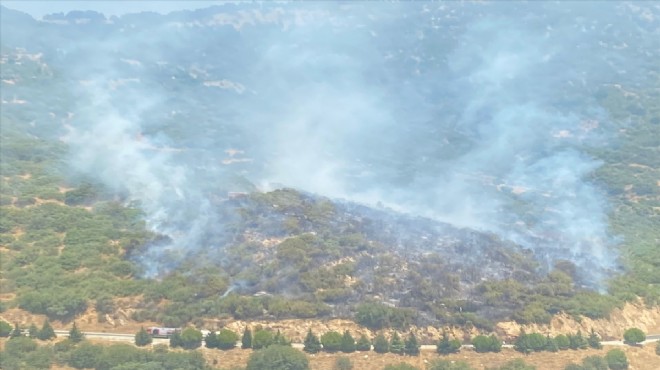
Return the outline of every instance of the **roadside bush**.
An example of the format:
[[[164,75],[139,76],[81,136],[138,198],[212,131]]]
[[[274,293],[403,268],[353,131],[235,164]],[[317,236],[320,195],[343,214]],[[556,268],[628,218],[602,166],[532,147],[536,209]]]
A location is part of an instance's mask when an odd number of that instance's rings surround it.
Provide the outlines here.
[[[489,336],[481,335],[477,335],[472,341],[475,351],[479,353],[492,352],[500,352],[502,344],[498,338],[493,335]]]
[[[356,348],[356,344],[355,340],[352,336],[348,330],[346,330],[343,335],[342,337],[341,344],[341,351],[345,353],[350,353],[355,352]]]
[[[147,332],[144,328],[145,327],[141,327],[141,328],[135,335],[135,345],[139,347],[147,346],[153,342],[153,338]]]
[[[570,341],[567,336],[563,334],[560,334],[555,337],[555,341],[559,350],[566,350],[570,348]]]
[[[378,353],[385,353],[389,352],[389,343],[388,341],[382,333],[381,333],[376,336],[376,337],[373,343],[373,347],[375,352]]]
[[[304,346],[303,351],[313,354],[318,353],[321,349],[321,343],[318,337],[312,332],[310,327],[304,341]]]
[[[637,344],[642,342],[646,340],[646,336],[644,332],[640,329],[636,328],[629,328],[631,329],[627,329],[624,333],[624,341],[628,344]]]
[[[371,349],[371,342],[369,338],[364,334],[362,334],[358,340],[356,344],[356,350],[359,351],[370,351]]]
[[[394,332],[391,337],[390,341],[389,350],[391,353],[398,354],[403,354],[404,352],[405,345],[404,343],[397,332]]]
[[[228,329],[222,329],[217,336],[217,348],[225,350],[231,349],[235,348],[239,338],[236,333]]]
[[[273,336],[272,332],[262,329],[258,329],[254,334],[252,342],[253,349],[261,349],[269,346],[273,344]]]
[[[401,362],[403,363],[386,365],[383,369],[384,370],[419,370],[418,368],[406,363]]]
[[[460,340],[454,339],[450,340],[448,334],[443,329],[443,335],[437,344],[436,351],[437,349],[437,353],[445,355],[453,353],[459,353],[461,346]]]
[[[4,321],[0,320],[0,337],[8,337],[10,334],[12,330],[12,326],[8,323]]]
[[[342,335],[335,331],[330,331],[323,334],[320,339],[323,346],[323,350],[327,352],[336,352],[340,350],[342,341]]]

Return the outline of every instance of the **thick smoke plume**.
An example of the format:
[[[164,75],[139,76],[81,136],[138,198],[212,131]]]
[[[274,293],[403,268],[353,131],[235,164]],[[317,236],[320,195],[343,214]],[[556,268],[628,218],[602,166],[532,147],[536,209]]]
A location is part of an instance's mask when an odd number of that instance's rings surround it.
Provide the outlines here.
[[[462,226],[492,231],[534,250],[546,265],[562,257],[593,270],[592,283],[599,283],[602,273],[614,265],[613,239],[607,228],[608,208],[603,193],[587,178],[600,165],[587,149],[608,144],[612,123],[592,95],[602,84],[635,78],[620,71],[635,58],[635,45],[617,49],[627,31],[644,40],[655,30],[622,4],[453,3],[436,4],[328,3],[225,6],[196,12],[114,18],[98,25],[103,42],[80,42],[62,53],[80,87],[81,103],[68,136],[75,168],[125,193],[143,208],[149,228],[170,238],[150,248],[144,260],[152,274],[164,273],[172,266],[158,264],[164,250],[181,258],[223,246],[222,238],[208,239],[209,234],[221,235],[223,225],[213,201],[224,190],[245,190],[233,181],[239,176],[265,190],[280,185],[373,205],[378,204]],[[612,14],[628,14],[624,23]]]

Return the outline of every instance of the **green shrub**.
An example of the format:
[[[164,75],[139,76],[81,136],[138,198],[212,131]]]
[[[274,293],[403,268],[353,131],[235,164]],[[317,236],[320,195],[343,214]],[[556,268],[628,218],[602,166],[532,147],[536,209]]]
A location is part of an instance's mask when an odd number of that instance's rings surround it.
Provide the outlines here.
[[[238,334],[230,330],[226,329],[222,329],[217,336],[217,348],[226,350],[235,348],[238,340],[239,339]]]
[[[378,353],[385,353],[389,352],[389,342],[382,333],[379,333],[376,337],[373,343],[373,347],[375,352]]]
[[[261,349],[269,346],[273,344],[273,336],[272,332],[262,329],[258,329],[254,334],[252,342],[253,349]]]
[[[364,334],[362,334],[358,340],[356,344],[356,350],[359,351],[370,351],[371,349],[371,342],[369,338]]]
[[[628,362],[627,358],[625,354],[622,350],[618,349],[613,349],[608,351],[605,357],[606,362],[607,360],[608,367],[612,370],[624,370],[628,369]]]
[[[307,357],[300,351],[288,346],[272,345],[268,347],[254,352],[250,355],[246,369],[247,370],[262,370],[266,369],[271,370],[305,370],[309,369],[309,363]]]
[[[431,362],[427,368],[427,370],[474,370],[467,363],[460,361],[436,360]]]
[[[489,336],[480,335],[475,337],[472,341],[475,351],[479,353],[492,352],[500,352],[502,344],[498,338],[493,335]]]
[[[394,332],[390,338],[390,342],[389,349],[391,353],[399,354],[403,354],[404,353],[405,345],[404,343],[397,332]]]
[[[135,339],[134,341],[136,346],[140,347],[149,345],[153,342],[153,338],[147,332],[144,328],[145,327],[141,327],[141,328],[135,335]]]
[[[442,337],[437,344],[436,350],[440,354],[446,355],[453,353],[459,353],[461,346],[461,342],[456,339],[450,340],[448,334],[443,330]]]
[[[314,354],[319,352],[321,349],[321,343],[318,337],[312,332],[310,327],[308,331],[306,336],[304,340],[304,348],[303,350],[308,353]]]
[[[12,326],[8,323],[4,321],[0,320],[0,337],[8,337],[12,331]]]
[[[337,358],[334,365],[333,370],[351,370],[353,369],[353,365],[350,359],[350,358],[343,356]]]
[[[636,328],[628,328],[624,333],[624,341],[629,344],[637,344],[642,342],[646,340],[646,336],[644,332],[640,329]]]
[[[323,346],[323,350],[327,352],[335,352],[341,350],[342,339],[342,335],[335,331],[330,331],[323,334],[320,339]]]
[[[346,330],[343,335],[342,337],[340,350],[345,353],[350,353],[355,352],[356,348],[356,344],[355,340],[352,336],[348,330]]]

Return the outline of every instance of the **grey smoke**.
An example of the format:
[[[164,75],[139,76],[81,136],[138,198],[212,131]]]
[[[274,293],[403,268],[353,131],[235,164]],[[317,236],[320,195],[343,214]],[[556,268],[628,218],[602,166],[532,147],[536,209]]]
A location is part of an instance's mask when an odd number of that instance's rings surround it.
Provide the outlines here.
[[[224,16],[247,20],[239,29],[203,23],[223,18],[189,14],[181,20],[139,26],[133,31],[110,29],[106,42],[80,45],[81,60],[70,70],[96,82],[85,86],[76,124],[69,130],[73,164],[78,171],[96,176],[116,191],[125,191],[145,212],[148,228],[170,239],[149,249],[142,261],[153,276],[167,272],[172,265],[159,263],[164,250],[181,258],[223,248],[222,238],[208,240],[210,229],[222,233],[223,224],[214,201],[222,190],[241,190],[231,180],[243,176],[264,191],[280,184],[323,195],[374,205],[378,204],[462,226],[492,231],[537,251],[540,260],[549,266],[557,258],[566,258],[593,271],[592,283],[599,284],[605,271],[616,265],[615,239],[607,229],[607,201],[599,187],[587,180],[600,163],[587,149],[610,144],[612,123],[592,95],[600,85],[639,77],[619,72],[634,55],[633,48],[622,50],[597,46],[601,39],[629,33],[644,39],[656,31],[609,23],[613,13],[628,11],[620,4],[579,4],[569,9],[562,4],[477,3],[344,4],[317,3],[279,5],[259,10],[252,4],[242,4],[249,10]],[[126,78],[114,91],[108,84]]]

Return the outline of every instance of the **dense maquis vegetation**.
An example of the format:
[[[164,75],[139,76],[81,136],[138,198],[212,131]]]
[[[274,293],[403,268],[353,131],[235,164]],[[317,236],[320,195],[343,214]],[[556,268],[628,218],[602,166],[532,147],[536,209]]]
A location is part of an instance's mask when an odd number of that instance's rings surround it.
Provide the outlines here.
[[[150,350],[137,348],[131,344],[96,345],[84,340],[77,343],[68,339],[51,344],[40,345],[31,338],[21,336],[10,340],[5,343],[4,350],[0,352],[0,361],[3,369],[47,369],[56,364],[62,366],[69,366],[76,369],[123,370],[180,369],[194,369],[205,370],[210,368],[201,353],[195,351],[183,352],[169,351],[166,346],[156,346]]]

